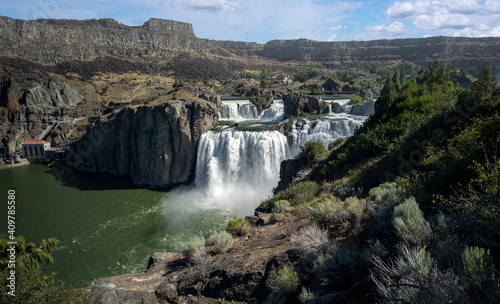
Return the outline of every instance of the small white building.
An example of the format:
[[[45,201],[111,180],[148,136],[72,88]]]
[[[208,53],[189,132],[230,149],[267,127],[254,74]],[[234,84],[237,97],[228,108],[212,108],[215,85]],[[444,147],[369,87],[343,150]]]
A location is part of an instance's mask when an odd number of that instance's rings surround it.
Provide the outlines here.
[[[34,139],[26,141],[22,145],[22,149],[24,157],[30,162],[46,162],[48,158],[46,152],[50,147],[50,143],[43,140]]]

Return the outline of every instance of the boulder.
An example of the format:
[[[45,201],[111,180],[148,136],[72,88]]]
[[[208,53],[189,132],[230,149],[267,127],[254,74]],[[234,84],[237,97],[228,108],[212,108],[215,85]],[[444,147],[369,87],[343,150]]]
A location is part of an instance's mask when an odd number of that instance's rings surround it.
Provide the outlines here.
[[[351,114],[358,115],[368,116],[374,113],[375,111],[375,102],[372,100],[371,100],[363,104],[355,105],[354,105],[351,110]]]
[[[326,113],[328,112],[328,105],[324,102],[316,97],[310,96],[304,94],[300,94],[295,93],[283,96],[284,108],[284,119],[298,116],[304,112],[310,113],[311,115]]]
[[[332,103],[331,104],[331,112],[336,113],[341,113],[343,112],[343,108],[342,107],[339,103],[334,102]]]

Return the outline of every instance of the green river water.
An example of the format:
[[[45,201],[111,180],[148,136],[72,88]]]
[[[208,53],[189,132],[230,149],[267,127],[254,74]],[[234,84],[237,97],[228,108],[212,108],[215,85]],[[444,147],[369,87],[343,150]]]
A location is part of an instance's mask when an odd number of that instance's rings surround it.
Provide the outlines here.
[[[48,273],[57,272],[56,280],[65,284],[88,285],[93,279],[127,273],[142,272],[146,269],[149,256],[156,251],[177,251],[182,250],[188,239],[195,235],[208,235],[211,231],[222,229],[228,219],[232,217],[232,212],[197,205],[196,196],[183,196],[182,191],[175,190],[170,192],[150,190],[134,186],[129,179],[102,174],[90,174],[77,172],[65,173],[60,181],[54,174],[53,169],[41,164],[31,164],[22,167],[0,170],[0,192],[4,197],[0,215],[4,224],[0,229],[0,238],[7,238],[7,192],[11,189],[16,190],[16,236],[24,236],[26,240],[39,244],[41,239],[55,237],[61,241],[53,254],[56,263],[43,266],[43,270]]]

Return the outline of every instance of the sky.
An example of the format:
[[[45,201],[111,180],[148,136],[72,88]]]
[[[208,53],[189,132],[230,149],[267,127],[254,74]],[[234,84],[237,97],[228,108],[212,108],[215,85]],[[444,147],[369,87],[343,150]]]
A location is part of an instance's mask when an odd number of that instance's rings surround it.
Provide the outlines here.
[[[140,26],[150,18],[160,18],[192,23],[196,37],[220,40],[231,40],[263,43],[275,39],[291,39],[304,38],[322,41],[340,41],[427,37],[432,36],[448,36],[485,37],[500,36],[500,0],[446,0],[432,1],[424,0],[402,1],[381,1],[289,0],[124,0],[0,0],[0,15],[18,19],[32,20],[42,18],[74,19],[111,18],[130,26]]]

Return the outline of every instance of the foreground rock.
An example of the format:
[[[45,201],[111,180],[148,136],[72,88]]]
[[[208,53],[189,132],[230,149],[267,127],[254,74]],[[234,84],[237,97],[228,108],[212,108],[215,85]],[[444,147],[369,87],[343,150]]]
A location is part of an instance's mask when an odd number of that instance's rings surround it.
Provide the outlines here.
[[[198,141],[204,132],[216,126],[217,122],[217,111],[214,103],[205,102],[170,101],[159,105],[124,109],[117,114],[104,118],[80,140],[71,146],[67,156],[67,164],[78,170],[96,173],[103,172],[123,176],[130,176],[136,184],[154,187],[166,187],[190,181],[193,178]]]
[[[99,303],[107,304],[114,303],[219,303],[219,299],[231,300],[249,303],[264,303],[271,290],[265,285],[271,271],[285,264],[296,264],[301,258],[300,254],[287,239],[282,226],[274,225],[254,229],[249,236],[236,239],[231,251],[224,254],[210,256],[203,264],[189,267],[181,255],[174,253],[155,253],[151,258],[148,269],[145,273],[111,277],[96,280],[89,285],[92,295]],[[305,221],[296,221],[287,224],[288,230],[294,230],[304,225]]]

